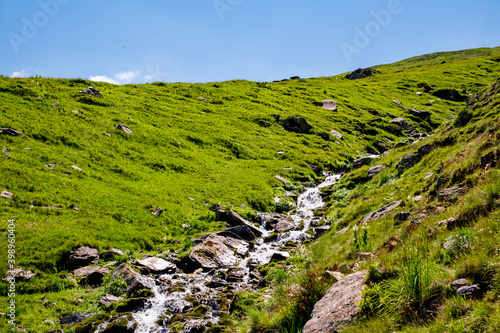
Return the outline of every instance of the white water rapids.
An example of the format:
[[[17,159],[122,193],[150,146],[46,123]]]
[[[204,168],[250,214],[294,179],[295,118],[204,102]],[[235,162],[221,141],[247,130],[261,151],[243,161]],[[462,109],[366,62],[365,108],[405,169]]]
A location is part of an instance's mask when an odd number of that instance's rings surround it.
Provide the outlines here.
[[[168,333],[171,329],[158,327],[158,320],[184,311],[190,304],[185,298],[191,296],[197,296],[197,298],[202,299],[201,304],[206,306],[210,309],[206,314],[203,320],[199,319],[187,321],[184,332],[203,332],[206,322],[218,323],[220,313],[220,305],[217,300],[217,293],[206,286],[206,282],[215,280],[216,273],[195,272],[194,274],[179,273],[161,275],[156,281],[148,277],[148,284],[153,285],[151,289],[153,293],[145,308],[132,314],[137,325],[135,333]],[[244,273],[242,281],[233,284],[239,289],[248,289],[248,285],[250,273],[249,264],[265,265],[269,263],[273,256],[277,254],[288,258],[289,253],[281,249],[288,243],[300,243],[312,237],[307,232],[318,218],[314,216],[314,211],[323,208],[323,203],[320,189],[332,185],[339,179],[340,175],[327,176],[323,182],[316,187],[308,189],[298,196],[296,209],[294,213],[289,215],[293,228],[289,231],[279,234],[276,240],[270,241],[264,240],[273,233],[261,225],[259,229],[262,233],[262,237],[255,240],[255,245],[245,258],[241,260],[238,266]],[[171,286],[181,286],[180,290],[168,293],[166,285]],[[303,224],[300,230],[296,228]]]

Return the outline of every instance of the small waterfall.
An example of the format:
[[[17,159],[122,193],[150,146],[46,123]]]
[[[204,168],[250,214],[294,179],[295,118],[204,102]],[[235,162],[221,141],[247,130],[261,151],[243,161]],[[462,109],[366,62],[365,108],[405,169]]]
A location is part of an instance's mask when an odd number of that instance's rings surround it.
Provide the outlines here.
[[[207,323],[218,324],[220,313],[220,296],[212,289],[207,286],[207,282],[218,283],[217,274],[228,269],[219,269],[209,273],[203,272],[196,272],[192,274],[178,273],[161,275],[155,279],[144,277],[144,284],[150,286],[153,294],[144,309],[134,312],[133,317],[137,324],[136,333],[169,333],[170,329],[160,327],[162,322],[169,319],[176,314],[184,313],[192,305],[186,299],[196,297],[208,310],[202,319],[194,318],[187,321],[184,327],[184,332],[203,332]],[[289,243],[301,243],[312,237],[308,232],[316,219],[314,211],[323,208],[324,204],[321,197],[321,189],[333,185],[339,179],[340,175],[327,176],[323,182],[314,188],[309,188],[298,196],[296,209],[294,213],[288,216],[293,226],[290,230],[280,234],[273,241],[266,240],[273,232],[266,229],[266,225],[261,225],[259,229],[262,233],[262,237],[254,241],[254,246],[240,262],[236,265],[236,269],[240,269],[243,273],[243,279],[230,285],[240,290],[252,288],[249,283],[251,274],[250,265],[264,265],[269,263],[275,255],[288,257],[289,253],[283,249]],[[302,222],[303,227],[298,229]]]

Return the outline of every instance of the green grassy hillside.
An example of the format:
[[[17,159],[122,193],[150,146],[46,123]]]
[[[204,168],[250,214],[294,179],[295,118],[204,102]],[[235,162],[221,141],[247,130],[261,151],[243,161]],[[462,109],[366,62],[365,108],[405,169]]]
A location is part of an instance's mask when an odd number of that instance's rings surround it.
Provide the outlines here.
[[[24,136],[0,135],[0,146],[7,148],[7,155],[0,156],[0,190],[13,193],[12,199],[0,198],[1,227],[6,236],[8,218],[16,221],[16,264],[37,273],[35,279],[18,283],[19,325],[35,332],[58,328],[59,315],[76,311],[99,311],[97,300],[102,290],[82,288],[66,277],[67,271],[61,264],[63,256],[76,246],[86,244],[104,250],[114,246],[136,257],[140,252],[157,253],[168,250],[184,251],[190,248],[192,237],[224,227],[207,208],[216,203],[223,203],[249,218],[259,211],[275,211],[274,197],[284,194],[283,184],[272,176],[279,175],[291,180],[294,184],[311,185],[326,171],[346,170],[354,159],[366,155],[382,142],[389,148],[410,142],[408,136],[395,130],[391,120],[401,116],[422,133],[438,132],[420,143],[394,150],[379,162],[390,166],[382,173],[365,183],[367,167],[348,173],[329,195],[329,204],[325,214],[335,221],[335,231],[355,224],[360,217],[389,200],[403,199],[412,214],[433,201],[432,192],[463,182],[488,194],[490,184],[498,184],[498,168],[487,173],[471,167],[484,152],[498,145],[498,95],[482,96],[472,121],[464,127],[450,127],[466,104],[438,98],[431,93],[443,89],[455,89],[467,98],[485,91],[500,75],[500,48],[445,53],[414,58],[391,65],[378,66],[376,76],[354,81],[338,76],[270,83],[235,81],[200,84],[160,83],[120,86],[77,79],[28,78],[24,79],[0,78],[0,127],[18,129]],[[410,245],[427,237],[427,225],[493,200],[489,211],[495,212],[497,195],[474,195],[470,190],[466,196],[407,235],[404,226],[394,226],[389,217],[370,226],[369,250],[379,253],[388,236],[396,235]],[[315,274],[331,264],[354,261],[352,231],[338,238],[328,234],[312,247],[310,258],[289,259],[306,272]],[[290,299],[269,319],[266,307],[248,309],[250,326],[274,328],[288,321],[298,322],[303,319],[294,310],[298,300]],[[439,250],[440,241],[459,231],[438,231],[426,246],[444,269],[433,268],[441,282],[450,279],[468,265]],[[402,157],[428,141],[440,146],[415,168],[398,175],[396,165]],[[281,120],[297,115],[305,118],[313,129],[307,134],[287,131],[272,115],[279,115]],[[498,214],[477,214],[479,227],[470,230],[479,245],[498,219]],[[380,263],[390,271],[405,253],[402,249],[380,257]],[[400,106],[432,112],[430,119],[421,120]],[[94,86],[105,96],[99,99],[78,92]],[[7,306],[7,282],[0,284],[0,307]],[[338,111],[323,110],[322,100],[337,100]],[[483,256],[488,260],[496,257],[496,246],[491,241]],[[335,129],[344,135],[345,141],[323,134]],[[426,196],[423,202],[414,204],[407,198],[419,194]],[[392,313],[381,306],[367,317]],[[305,277],[303,273],[288,277],[290,285]],[[114,128],[123,123],[132,130],[132,135]],[[0,275],[6,275],[7,260],[0,260]],[[394,331],[409,321],[387,323]],[[159,218],[151,214],[158,206],[165,210]],[[0,248],[7,249],[7,237],[1,237]],[[481,251],[471,251],[471,256],[480,256]],[[421,178],[429,173],[434,174],[425,181]],[[0,328],[7,320],[1,317]],[[370,319],[361,325],[372,325]]]

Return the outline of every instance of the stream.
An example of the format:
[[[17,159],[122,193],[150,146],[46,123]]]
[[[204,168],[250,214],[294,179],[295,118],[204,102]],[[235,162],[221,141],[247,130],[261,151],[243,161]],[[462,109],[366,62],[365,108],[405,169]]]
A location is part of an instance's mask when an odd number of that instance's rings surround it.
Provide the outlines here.
[[[306,190],[298,196],[296,209],[293,213],[285,217],[290,225],[290,229],[279,234],[275,237],[268,238],[273,235],[274,228],[268,225],[275,214],[260,214],[260,225],[258,229],[263,235],[253,241],[254,245],[237,251],[245,254],[239,257],[239,263],[230,267],[223,267],[204,272],[200,269],[191,274],[182,273],[166,274],[153,277],[140,276],[144,284],[151,288],[153,295],[142,309],[133,313],[134,320],[129,323],[130,329],[135,320],[136,325],[135,333],[167,333],[173,331],[168,326],[175,322],[176,315],[187,315],[182,332],[191,333],[205,332],[206,328],[218,324],[222,314],[228,311],[228,306],[230,302],[225,295],[226,289],[233,289],[233,292],[240,290],[256,290],[255,281],[256,272],[252,268],[261,265],[266,265],[277,256],[283,258],[290,256],[285,248],[291,244],[295,247],[306,240],[312,238],[311,228],[315,229],[320,220],[313,212],[322,208],[324,204],[321,197],[321,188],[331,186],[339,179],[341,175],[326,175],[325,180],[317,186]],[[190,315],[194,309],[202,309],[204,313]],[[221,275],[227,278],[221,280]]]

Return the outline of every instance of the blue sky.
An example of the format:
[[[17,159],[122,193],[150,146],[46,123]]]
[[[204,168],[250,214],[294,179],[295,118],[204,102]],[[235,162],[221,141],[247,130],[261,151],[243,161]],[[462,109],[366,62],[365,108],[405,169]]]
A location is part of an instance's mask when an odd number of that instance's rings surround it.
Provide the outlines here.
[[[335,75],[361,67],[392,62],[422,54],[471,48],[500,46],[500,0],[469,1],[405,0],[132,0],[18,0],[14,1],[0,0],[0,75],[27,77],[34,76],[95,79],[118,83],[171,82],[208,82],[241,79],[267,82],[292,76],[311,77]]]

